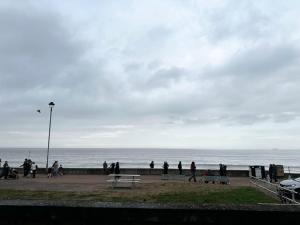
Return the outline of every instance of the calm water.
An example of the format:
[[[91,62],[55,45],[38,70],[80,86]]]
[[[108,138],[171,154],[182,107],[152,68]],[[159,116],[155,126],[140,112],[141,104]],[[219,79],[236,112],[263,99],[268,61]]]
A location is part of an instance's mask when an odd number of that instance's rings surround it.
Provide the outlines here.
[[[168,161],[170,168],[177,168],[178,161],[182,161],[184,168],[189,168],[190,162],[195,161],[198,168],[218,168],[218,163],[223,163],[228,165],[228,169],[248,169],[248,165],[268,165],[272,163],[284,165],[287,172],[288,166],[293,171],[300,172],[300,150],[207,150],[185,149],[130,149],[82,148],[56,148],[50,149],[49,162],[50,163],[57,159],[64,167],[100,168],[105,159],[108,163],[119,161],[121,168],[148,168],[152,159],[155,163],[155,168],[161,168],[163,161]],[[34,161],[41,167],[45,167],[47,150],[43,148],[0,148],[0,157],[2,161],[7,160],[10,166],[16,167],[22,164],[24,158],[30,158]]]

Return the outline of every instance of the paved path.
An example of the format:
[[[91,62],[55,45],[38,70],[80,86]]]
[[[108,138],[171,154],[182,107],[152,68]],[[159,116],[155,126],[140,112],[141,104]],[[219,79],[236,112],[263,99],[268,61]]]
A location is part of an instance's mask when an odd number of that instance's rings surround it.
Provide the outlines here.
[[[0,189],[30,190],[40,190],[63,191],[97,191],[106,190],[112,186],[106,181],[109,178],[105,175],[68,175],[56,177],[48,179],[45,175],[38,175],[36,179],[29,178],[25,178],[21,177],[17,180],[0,180]],[[144,175],[146,176],[141,176],[142,182],[137,186],[142,187],[151,187],[159,186],[168,185],[172,184],[180,186],[187,186],[196,185],[200,187],[222,188],[225,185],[215,184],[205,184],[197,182],[197,183],[185,181],[171,181],[161,180],[160,176]],[[230,178],[230,186],[252,186],[249,181],[249,178]]]

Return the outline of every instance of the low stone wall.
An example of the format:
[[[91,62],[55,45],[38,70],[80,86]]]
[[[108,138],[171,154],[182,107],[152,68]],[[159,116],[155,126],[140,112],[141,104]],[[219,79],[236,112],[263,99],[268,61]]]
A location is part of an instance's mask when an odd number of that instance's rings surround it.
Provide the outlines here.
[[[104,175],[110,173],[108,172],[104,173],[103,169],[97,168],[64,168],[64,174],[71,175]],[[141,169],[135,168],[122,168],[120,173],[129,174],[150,175],[161,175],[162,173],[162,169],[153,169],[139,168]],[[227,170],[227,175],[233,177],[248,177],[249,175],[249,171],[247,170]],[[179,174],[177,169],[169,169],[168,174],[175,175],[175,174]],[[207,171],[203,170],[197,170],[197,175],[200,176],[202,175]],[[44,168],[39,168],[37,172],[41,174],[45,173],[46,169]],[[184,169],[182,174],[190,175],[190,170],[186,169]],[[211,170],[211,174],[219,175],[219,171],[217,170]],[[24,173],[22,169],[18,169],[20,173]]]
[[[64,174],[69,175],[104,175],[109,173],[110,172],[105,173],[102,168],[64,168]],[[162,169],[157,169],[137,168],[122,168],[120,173],[129,174],[150,175],[161,175],[162,173]],[[248,177],[249,175],[249,171],[247,170],[227,170],[227,176],[232,177]],[[178,174],[178,170],[176,169],[169,169],[169,174],[173,175]],[[201,176],[204,175],[207,170],[197,170],[197,176]],[[46,174],[46,169],[44,168],[39,168],[37,172],[40,174]],[[183,173],[183,174],[188,175],[190,175],[190,170],[184,168]],[[219,170],[210,170],[212,174],[217,175],[219,175]],[[22,168],[17,168],[20,174],[24,173]],[[292,177],[299,177],[299,174],[291,174]],[[287,173],[285,176],[287,177]]]
[[[64,168],[63,170],[64,174],[69,175],[105,175],[110,173],[108,172],[104,173],[103,169],[95,168]],[[140,169],[132,168],[123,168],[122,170],[121,168],[121,173],[130,174],[151,175],[161,175],[162,173],[162,169],[148,169],[144,168]],[[227,170],[227,176],[232,177],[249,177],[249,171],[247,170]],[[196,174],[198,175],[196,176],[202,176],[208,171],[206,170],[197,170]],[[172,175],[179,174],[177,169],[169,169],[168,173]],[[37,172],[37,173],[42,174],[46,174],[46,169],[44,168],[39,168]],[[190,175],[190,171],[191,170],[186,169],[182,170],[184,175]],[[212,174],[217,175],[219,175],[219,170],[210,170]],[[292,178],[299,177],[300,175],[300,174],[290,174]],[[21,168],[15,168],[18,170],[19,174],[23,174],[23,169]],[[289,174],[285,174],[285,178],[287,178]]]
[[[125,225],[129,224],[136,225],[147,225],[162,224],[166,225],[199,224],[237,225],[270,224],[299,224],[300,207],[294,206],[272,206],[256,205],[252,206],[238,205],[234,206],[230,205],[200,205],[196,206],[190,205],[169,205],[147,204],[132,204],[110,203],[72,203],[68,202],[68,204],[43,202],[6,202],[0,201],[0,211],[1,225],[15,224],[30,225],[35,225],[39,224],[48,225],[94,225],[98,224],[117,225]]]

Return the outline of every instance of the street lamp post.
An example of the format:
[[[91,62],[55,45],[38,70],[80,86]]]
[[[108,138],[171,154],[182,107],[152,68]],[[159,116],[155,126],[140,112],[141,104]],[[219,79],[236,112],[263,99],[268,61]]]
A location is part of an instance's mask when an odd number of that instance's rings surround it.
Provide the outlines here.
[[[49,153],[50,138],[51,124],[52,114],[52,110],[55,104],[53,103],[55,102],[51,102],[47,105],[49,105],[50,111],[50,118],[49,127],[48,142],[47,155],[47,159],[46,168],[48,171],[48,167]]]

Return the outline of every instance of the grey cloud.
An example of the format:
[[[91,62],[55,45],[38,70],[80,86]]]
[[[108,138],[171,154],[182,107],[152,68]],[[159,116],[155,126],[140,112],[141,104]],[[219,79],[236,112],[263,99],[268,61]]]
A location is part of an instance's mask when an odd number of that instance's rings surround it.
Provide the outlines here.
[[[56,131],[71,137],[73,132],[88,136],[90,132],[114,136],[110,132],[128,130],[121,125],[128,124],[134,128],[138,125],[142,129],[153,124],[161,125],[172,124],[185,126],[218,124],[222,126],[246,126],[266,122],[283,124],[298,120],[300,111],[299,100],[299,45],[296,40],[297,32],[284,34],[280,29],[284,24],[274,31],[280,19],[272,21],[273,12],[264,14],[264,7],[255,3],[239,3],[225,2],[221,8],[217,5],[206,10],[190,8],[172,1],[173,10],[183,7],[182,21],[196,22],[199,18],[202,28],[200,35],[195,24],[187,23],[183,30],[171,21],[146,19],[133,16],[123,22],[118,18],[112,22],[101,14],[98,19],[80,11],[84,19],[72,20],[67,16],[78,14],[76,10],[65,13],[62,9],[59,13],[47,9],[43,6],[9,7],[0,7],[0,51],[0,101],[2,108],[0,112],[1,124],[0,132],[8,131],[15,136],[28,130],[39,131],[47,131],[49,111],[47,104],[50,100],[56,103],[54,111],[54,124]],[[238,53],[225,55],[223,64],[209,64],[210,60],[198,52],[203,48],[204,52],[214,51],[224,53],[239,49]],[[111,5],[108,18],[112,18],[116,12]],[[36,108],[41,108],[43,114],[36,114]],[[141,19],[139,25],[135,26],[137,19]],[[278,40],[277,32],[283,38]],[[128,30],[124,29],[128,22]],[[77,26],[78,20],[81,24]],[[201,40],[196,39],[201,36]]]
[[[1,84],[5,87],[24,89],[39,85],[43,86],[47,86],[59,79],[59,77],[68,67],[77,62],[83,50],[79,42],[74,42],[71,34],[61,25],[60,16],[54,13],[42,13],[34,10],[29,13],[16,8],[1,8],[0,19],[1,32],[0,43],[0,62]]]
[[[162,69],[161,69],[155,72],[147,81],[147,86],[150,87],[160,88],[161,87],[165,87],[171,84],[171,83],[175,83],[179,80],[184,77],[188,77],[189,73],[187,69],[176,67],[172,67],[174,68]]]
[[[232,59],[229,63],[224,66],[218,73],[228,74],[232,74],[238,76],[248,75],[249,76],[265,76],[269,74],[271,75],[278,71],[278,70],[283,69],[295,63],[295,61],[299,60],[300,52],[296,43],[288,45],[284,44],[283,45],[271,46],[266,43],[253,48],[247,50],[238,52]]]
[[[278,29],[284,29],[283,24],[280,23],[280,17],[286,13],[280,3],[272,1],[273,6],[270,6],[270,2],[238,1],[227,1],[226,4],[221,4],[206,14],[207,18],[206,29],[208,40],[217,43],[223,42],[229,39],[243,40],[244,42],[253,43],[263,40],[274,38],[274,35],[278,34]],[[284,36],[287,34],[281,33],[279,34]]]

